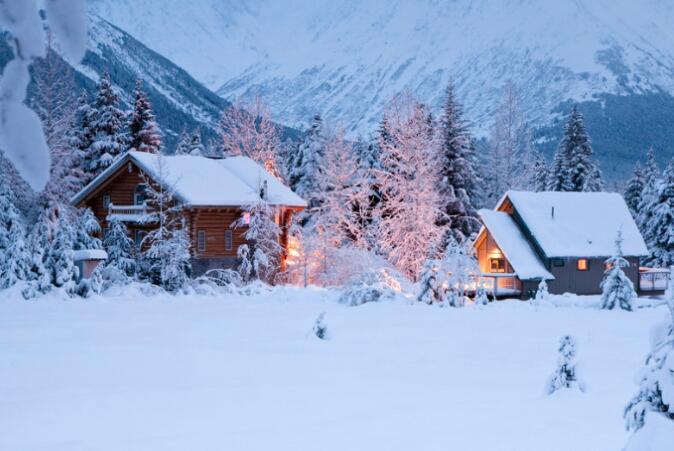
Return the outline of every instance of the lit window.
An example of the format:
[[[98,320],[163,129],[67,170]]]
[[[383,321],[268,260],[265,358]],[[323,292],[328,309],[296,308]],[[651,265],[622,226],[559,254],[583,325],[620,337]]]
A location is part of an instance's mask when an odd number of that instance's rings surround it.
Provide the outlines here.
[[[197,246],[199,251],[205,251],[206,245],[206,234],[205,230],[199,230],[198,233]]]
[[[583,258],[577,260],[577,269],[580,271],[587,271],[589,268],[589,264],[587,259]]]
[[[103,197],[103,204],[104,208],[109,208],[111,202],[111,198],[109,194],[105,193]]]
[[[504,273],[505,271],[505,259],[497,258],[493,258],[490,260],[490,264],[491,272],[494,273]]]
[[[244,212],[243,215],[243,220],[244,224],[249,225],[251,221],[251,216],[249,212]]]
[[[228,250],[232,250],[233,246],[233,235],[232,230],[225,230],[225,249]]]

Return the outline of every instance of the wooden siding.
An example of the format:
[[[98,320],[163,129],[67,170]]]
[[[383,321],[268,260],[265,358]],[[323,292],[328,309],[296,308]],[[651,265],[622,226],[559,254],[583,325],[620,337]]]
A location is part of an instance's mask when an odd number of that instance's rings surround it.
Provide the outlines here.
[[[246,227],[234,227],[234,224],[241,215],[241,210],[233,208],[195,208],[190,211],[190,230],[191,240],[193,244],[192,253],[195,258],[200,258],[223,257],[228,256],[235,257],[239,246],[246,243],[244,236],[247,229]],[[205,231],[205,249],[200,251],[197,247],[197,236],[200,231]],[[226,230],[232,230],[232,250],[227,250],[225,244],[225,236]]]
[[[554,294],[561,294],[566,292],[585,295],[601,293],[600,285],[604,275],[605,267],[604,262],[609,257],[603,257],[599,258],[587,258],[589,266],[587,271],[581,271],[577,269],[577,264],[578,258],[571,258],[549,259],[547,263],[548,269],[556,279],[548,282],[549,291]],[[635,289],[638,289],[639,280],[638,266],[640,260],[636,257],[626,257],[630,264],[629,268],[625,268],[625,273],[634,284]],[[554,266],[555,259],[563,262],[565,266]]]
[[[505,273],[513,273],[514,271],[512,266],[499,247],[490,232],[485,229],[485,230],[478,239],[475,246],[476,254],[479,264],[480,270],[484,273],[491,273],[490,262],[490,258],[503,258],[505,261]]]

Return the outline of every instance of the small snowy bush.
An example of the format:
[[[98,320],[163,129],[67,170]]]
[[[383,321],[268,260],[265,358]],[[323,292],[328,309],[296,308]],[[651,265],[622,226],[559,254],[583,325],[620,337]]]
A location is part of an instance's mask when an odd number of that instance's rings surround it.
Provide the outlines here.
[[[325,312],[322,312],[318,317],[315,322],[313,328],[313,332],[316,337],[322,340],[326,340],[329,338],[328,333],[328,329],[324,322],[325,316]]]
[[[539,303],[547,298],[549,295],[547,283],[545,279],[541,279],[541,281],[539,284],[534,300]]]
[[[546,391],[551,394],[560,389],[565,388],[572,388],[576,385],[583,392],[585,389],[584,385],[579,382],[576,366],[576,346],[572,337],[566,334],[560,341],[558,367],[548,383]]]
[[[619,231],[615,242],[616,252],[614,256],[606,260],[608,268],[605,272],[604,278],[601,284],[602,291],[601,304],[601,309],[613,309],[617,307],[628,311],[632,311],[632,304],[637,297],[632,281],[624,273],[623,268],[629,267],[629,263],[623,256],[622,246],[623,240],[621,231]]]
[[[480,285],[477,289],[474,301],[475,304],[481,306],[487,305],[489,303],[489,299],[487,295],[486,291],[484,287]]]
[[[396,279],[383,268],[378,270],[370,270],[355,278],[351,283],[347,284],[339,298],[339,302],[351,306],[355,306],[370,302],[376,302],[391,299],[395,296],[396,289],[399,285]]]

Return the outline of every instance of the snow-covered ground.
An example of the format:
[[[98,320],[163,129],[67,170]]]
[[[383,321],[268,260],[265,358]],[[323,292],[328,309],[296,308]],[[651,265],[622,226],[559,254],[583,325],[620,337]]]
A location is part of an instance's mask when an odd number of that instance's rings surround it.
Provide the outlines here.
[[[336,302],[337,293],[325,290],[284,287],[253,296],[230,295],[206,296],[145,296],[131,289],[97,298],[65,300],[50,296],[30,302],[21,300],[17,290],[0,292],[0,450],[34,450],[341,450],[620,450],[629,441],[622,417],[623,408],[636,390],[634,378],[648,350],[651,326],[667,318],[666,307],[645,307],[632,312],[597,310],[595,297],[569,298],[535,308],[525,302],[504,301],[481,308],[444,309],[398,300],[349,308]],[[576,337],[585,393],[566,391],[546,397],[544,387],[556,364],[559,338],[566,333]],[[331,339],[323,342],[310,333],[315,319],[323,310]]]

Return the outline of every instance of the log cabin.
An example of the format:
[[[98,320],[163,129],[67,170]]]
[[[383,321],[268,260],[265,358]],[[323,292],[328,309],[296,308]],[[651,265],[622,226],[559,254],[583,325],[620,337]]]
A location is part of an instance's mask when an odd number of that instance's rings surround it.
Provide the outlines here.
[[[667,270],[642,267],[641,258],[648,256],[646,244],[621,195],[615,193],[535,192],[508,191],[492,210],[482,209],[479,213],[483,226],[473,244],[479,264],[482,282],[488,290],[497,296],[519,296],[527,299],[534,295],[541,280],[546,280],[550,294],[570,293],[588,295],[601,293],[600,285],[606,268],[605,261],[617,251],[615,243],[619,229],[623,237],[623,254],[630,264],[624,271],[640,294],[661,294],[667,286]]]
[[[132,238],[138,247],[153,225],[146,220],[150,208],[146,201],[146,191],[148,182],[173,190],[173,198],[180,208],[189,231],[192,269],[192,275],[199,275],[211,269],[235,268],[237,262],[237,248],[245,242],[246,226],[233,226],[240,217],[246,219],[245,206],[258,201],[262,195],[274,208],[275,220],[282,230],[280,240],[284,251],[280,270],[284,269],[288,248],[288,230],[292,215],[306,208],[306,202],[280,181],[251,159],[241,156],[216,159],[199,156],[183,155],[171,156],[129,151],[121,156],[70,200],[78,208],[90,208],[97,218],[104,234],[111,219],[124,221]]]

